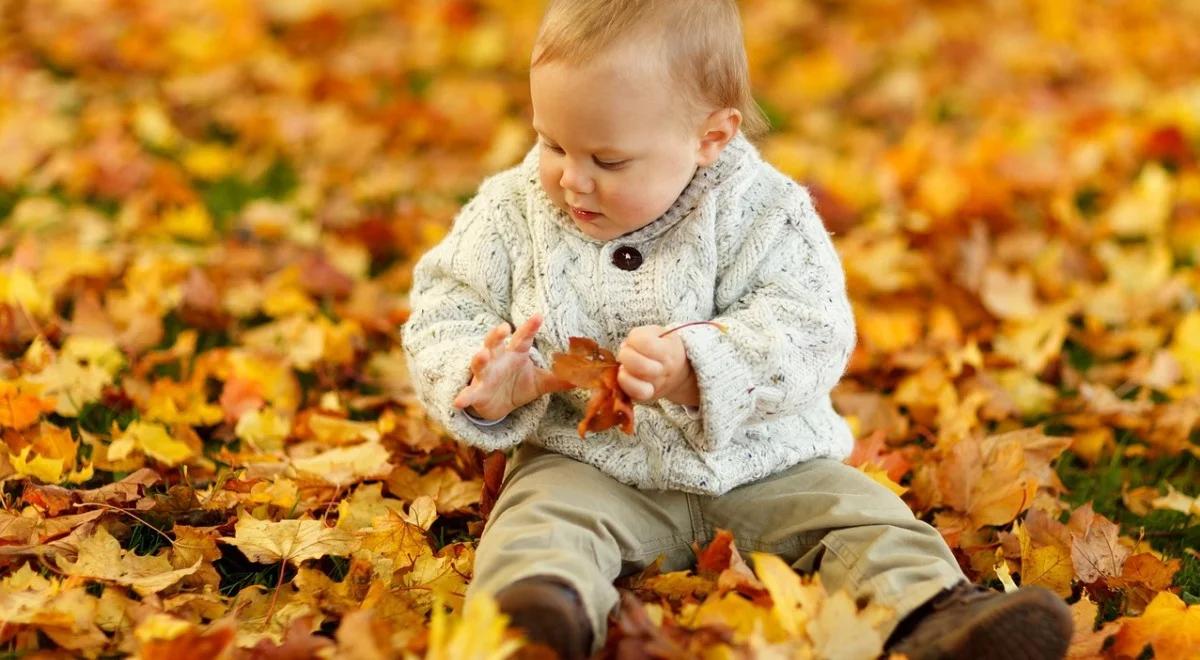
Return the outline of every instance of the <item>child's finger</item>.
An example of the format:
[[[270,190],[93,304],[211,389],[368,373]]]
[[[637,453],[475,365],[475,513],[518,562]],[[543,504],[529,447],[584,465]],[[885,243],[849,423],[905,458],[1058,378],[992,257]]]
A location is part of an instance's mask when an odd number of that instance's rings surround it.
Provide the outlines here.
[[[509,328],[507,324],[499,324],[489,331],[484,340],[484,346],[489,349],[494,349],[502,345],[503,340],[509,335]]]
[[[472,373],[477,373],[482,371],[486,366],[490,360],[491,354],[489,350],[481,349],[475,353],[471,360],[470,367]]]
[[[655,388],[652,384],[637,378],[630,374],[623,366],[618,372],[618,383],[621,387],[630,397],[633,401],[648,401],[654,396]]]
[[[474,403],[475,395],[474,397],[475,387],[469,386],[461,391],[459,393],[453,401],[452,405],[460,410],[469,406]]]
[[[644,355],[626,344],[620,349],[616,358],[633,376],[646,381],[657,381],[664,373],[663,365],[659,362]]]
[[[512,336],[509,344],[510,350],[523,353],[528,351],[532,348],[533,340],[542,323],[542,319],[541,315],[535,313],[520,326]]]

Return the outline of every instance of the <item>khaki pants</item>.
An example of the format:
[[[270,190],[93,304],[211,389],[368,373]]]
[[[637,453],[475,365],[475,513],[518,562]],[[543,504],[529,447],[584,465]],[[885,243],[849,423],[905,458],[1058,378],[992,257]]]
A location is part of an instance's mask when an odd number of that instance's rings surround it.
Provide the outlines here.
[[[620,483],[592,466],[534,446],[521,445],[510,464],[501,493],[481,539],[475,560],[475,575],[466,595],[491,594],[520,579],[535,575],[555,576],[573,585],[581,595],[594,627],[596,648],[600,647],[607,631],[606,618],[619,599],[613,581],[620,576],[640,570],[664,554],[663,571],[682,570],[695,563],[690,543],[708,544],[717,528],[730,529],[741,552],[762,551],[779,555],[800,572],[816,572],[829,591],[846,589],[857,597],[867,597],[894,610],[897,617],[882,632],[886,636],[901,618],[942,589],[965,578],[937,530],[916,519],[902,500],[858,470],[831,459],[812,459],[765,479],[738,487],[717,498],[672,491],[645,491]]]

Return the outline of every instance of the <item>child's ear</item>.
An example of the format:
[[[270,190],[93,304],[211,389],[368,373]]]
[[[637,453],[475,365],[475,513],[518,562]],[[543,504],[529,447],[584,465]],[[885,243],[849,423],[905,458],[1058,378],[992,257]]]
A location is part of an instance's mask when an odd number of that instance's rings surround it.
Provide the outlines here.
[[[702,125],[697,163],[701,167],[707,167],[716,162],[724,148],[736,135],[742,121],[742,116],[739,110],[732,108],[725,108],[713,112],[707,117]]]

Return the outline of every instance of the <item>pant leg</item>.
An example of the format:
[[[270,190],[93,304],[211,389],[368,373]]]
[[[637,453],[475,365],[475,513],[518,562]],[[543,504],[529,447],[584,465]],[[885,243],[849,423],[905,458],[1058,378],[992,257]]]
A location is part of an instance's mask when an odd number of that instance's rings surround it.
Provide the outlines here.
[[[893,620],[882,632],[885,638],[902,618],[944,588],[966,579],[941,535],[931,526],[917,519],[901,498],[856,469],[832,459],[813,459],[762,480],[736,488],[722,496],[704,501],[701,520],[708,530],[719,527],[732,531],[740,549],[777,553],[801,572],[817,572],[828,591],[847,590],[857,598],[868,597],[896,612]]]
[[[538,574],[557,577],[572,585],[580,593],[593,625],[595,649],[600,649],[607,631],[606,618],[619,599],[613,581],[622,574],[642,569],[661,554],[666,554],[668,565],[686,567],[693,561],[689,543],[696,539],[685,495],[664,491],[642,491],[619,482],[591,466],[562,455],[524,444],[517,451],[477,549],[473,581],[468,585],[467,599],[481,593],[493,594],[515,581]]]

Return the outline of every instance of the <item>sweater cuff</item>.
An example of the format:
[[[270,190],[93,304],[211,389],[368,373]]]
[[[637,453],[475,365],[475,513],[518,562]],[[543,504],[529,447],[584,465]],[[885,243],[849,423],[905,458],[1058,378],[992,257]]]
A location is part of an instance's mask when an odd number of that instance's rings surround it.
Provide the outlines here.
[[[453,406],[453,401],[471,380],[470,361],[482,341],[477,337],[465,337],[437,345],[432,350],[443,356],[441,363],[426,366],[426,372],[432,380],[427,405],[430,415],[458,440],[486,451],[505,450],[515,446],[534,434],[549,405],[549,395],[545,395],[513,411],[493,424],[482,424],[472,421],[468,414]],[[537,365],[544,366],[545,360],[536,349],[531,349],[530,356]]]
[[[462,409],[462,413],[466,418],[477,426],[486,427],[494,426],[504,421],[508,416],[507,414],[500,418],[492,420],[483,419],[472,414],[465,409]]]
[[[699,417],[701,421],[698,433],[687,435],[688,442],[698,451],[713,451],[727,443],[753,412],[756,400],[754,394],[755,385],[750,369],[728,336],[709,326],[691,326],[678,330],[697,380],[700,397]],[[687,414],[684,406],[679,406],[680,413]]]

